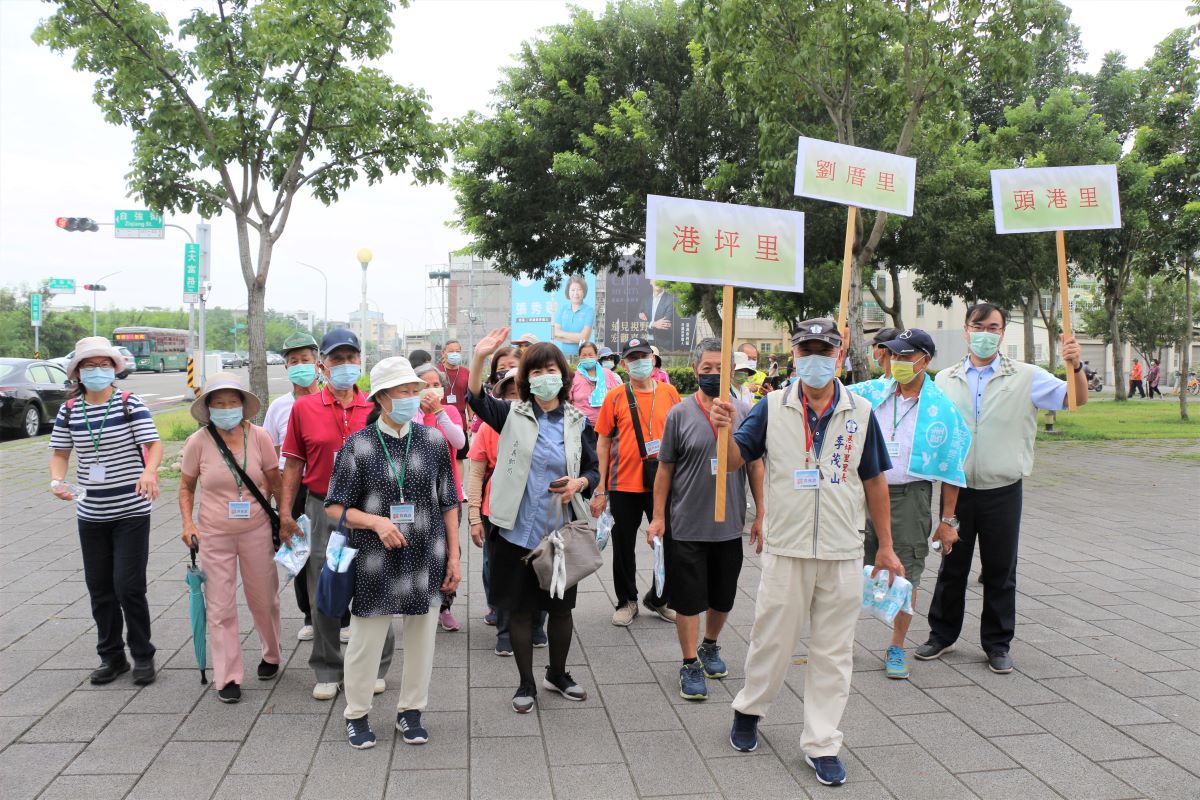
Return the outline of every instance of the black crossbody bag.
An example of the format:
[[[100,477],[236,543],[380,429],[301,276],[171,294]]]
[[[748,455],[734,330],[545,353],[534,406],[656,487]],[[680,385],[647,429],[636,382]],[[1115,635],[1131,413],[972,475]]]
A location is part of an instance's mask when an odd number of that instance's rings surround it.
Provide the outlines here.
[[[273,547],[277,552],[281,545],[280,530],[280,517],[235,459],[213,424],[210,423],[207,428],[223,457],[235,469],[245,486],[267,514],[271,525]]]
[[[648,457],[644,436],[640,423],[640,416],[631,383],[626,383],[626,390],[629,409],[636,438],[642,462],[643,484],[646,491],[653,491],[654,484],[659,464],[657,457],[652,459]]]

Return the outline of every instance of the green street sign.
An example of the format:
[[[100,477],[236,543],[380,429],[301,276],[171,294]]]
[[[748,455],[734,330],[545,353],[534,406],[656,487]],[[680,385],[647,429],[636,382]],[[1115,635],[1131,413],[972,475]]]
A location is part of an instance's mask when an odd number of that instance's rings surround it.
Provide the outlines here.
[[[239,331],[245,329],[247,326],[243,323],[238,323],[230,328],[230,333],[235,334]]]
[[[58,294],[74,294],[76,290],[75,279],[68,279],[50,278],[48,284],[48,290],[53,293]]]
[[[183,296],[183,303],[194,303],[199,301],[200,281],[200,245],[190,243],[185,245]]]
[[[41,294],[35,293],[30,296],[31,325],[35,327],[40,327],[42,323],[42,298]]]
[[[163,239],[165,234],[164,221],[162,216],[148,210],[115,210],[114,215],[114,229],[116,238],[152,239]]]

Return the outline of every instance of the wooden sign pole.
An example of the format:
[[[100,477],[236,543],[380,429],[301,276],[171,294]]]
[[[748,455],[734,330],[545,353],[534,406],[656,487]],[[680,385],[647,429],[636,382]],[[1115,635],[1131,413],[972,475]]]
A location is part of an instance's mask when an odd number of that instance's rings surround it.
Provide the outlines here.
[[[843,269],[837,325],[839,331],[842,335],[844,344],[849,345],[849,332],[847,326],[848,307],[851,278],[851,269],[853,258],[853,247],[856,236],[857,207],[849,205],[848,212],[844,250]],[[838,374],[840,378],[843,364],[839,362]]]
[[[1058,230],[1056,234],[1057,255],[1062,313],[1062,332],[1065,338],[1073,336],[1070,308],[1069,286],[1064,231]],[[1069,411],[1075,411],[1077,407],[1074,376],[1071,372],[1070,365],[1067,365],[1066,383],[1068,407]]]
[[[724,285],[722,295],[722,313],[723,317],[722,332],[720,398],[727,401],[730,397],[731,385],[731,367],[736,310],[734,302],[734,286]],[[717,438],[717,473],[716,477],[714,522],[724,522],[726,518],[726,477],[728,469],[728,450],[732,433],[732,428]]]

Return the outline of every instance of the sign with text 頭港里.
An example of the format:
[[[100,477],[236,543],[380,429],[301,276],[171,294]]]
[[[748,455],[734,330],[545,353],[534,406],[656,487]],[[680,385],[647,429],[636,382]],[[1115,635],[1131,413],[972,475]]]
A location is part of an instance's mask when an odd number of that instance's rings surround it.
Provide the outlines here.
[[[841,204],[907,216],[912,216],[915,190],[916,162],[914,158],[811,138],[799,137],[794,194]]]
[[[1115,165],[1089,165],[1085,166],[1005,169],[991,171],[992,191],[996,232],[1002,234],[1055,231],[1121,228],[1117,173]]]
[[[646,260],[645,276],[651,280],[676,281],[797,292],[803,292],[803,250],[804,216],[801,212],[653,195],[647,196]]]

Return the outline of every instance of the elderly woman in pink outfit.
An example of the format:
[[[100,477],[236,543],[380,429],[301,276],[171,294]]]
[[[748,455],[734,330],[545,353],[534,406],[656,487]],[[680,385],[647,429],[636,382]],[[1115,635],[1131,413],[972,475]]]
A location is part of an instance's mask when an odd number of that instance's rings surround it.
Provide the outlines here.
[[[579,356],[569,394],[571,404],[585,415],[589,428],[594,428],[599,411],[608,390],[621,385],[621,378],[599,363],[597,346],[591,342],[585,342],[579,346]]]
[[[251,481],[265,501],[280,494],[281,478],[273,442],[266,430],[249,422],[262,408],[259,399],[243,387],[235,374],[219,373],[213,376],[191,407],[191,414],[203,427],[187,439],[183,451],[179,502],[182,519],[182,540],[189,548],[198,543],[201,564],[207,576],[205,587],[209,644],[218,699],[226,703],[240,702],[244,671],[237,609],[236,588],[239,569],[244,592],[262,648],[262,659],[256,672],[260,681],[276,678],[281,661],[279,581],[274,559],[270,515],[247,485]],[[202,483],[198,526],[193,518],[197,483]]]

